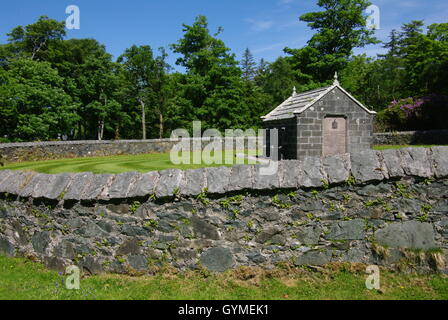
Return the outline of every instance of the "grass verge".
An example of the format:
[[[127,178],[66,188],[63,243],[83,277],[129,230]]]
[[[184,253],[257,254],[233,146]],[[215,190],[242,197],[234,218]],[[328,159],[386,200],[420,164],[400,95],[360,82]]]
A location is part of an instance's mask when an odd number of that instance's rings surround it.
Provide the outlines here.
[[[83,277],[80,283],[80,290],[67,290],[64,285],[64,276],[55,272],[46,270],[42,265],[23,258],[0,257],[0,299],[13,300],[141,300],[259,300],[380,300],[422,300],[448,300],[448,277],[441,275],[411,275],[395,273],[385,270],[381,271],[381,291],[370,291],[365,288],[366,276],[364,265],[333,264],[315,271],[301,268],[268,270],[242,268],[219,274],[210,274],[206,272],[167,272],[152,276],[133,277],[118,275],[106,275]]]

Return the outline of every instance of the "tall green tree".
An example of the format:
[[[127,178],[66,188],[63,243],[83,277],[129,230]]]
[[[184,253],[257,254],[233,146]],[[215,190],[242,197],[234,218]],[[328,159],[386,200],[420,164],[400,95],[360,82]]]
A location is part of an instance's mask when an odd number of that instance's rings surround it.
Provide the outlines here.
[[[58,22],[57,20],[51,19],[46,16],[41,16],[38,21],[25,27],[21,26],[14,28],[11,32],[7,34],[8,40],[13,46],[14,51],[21,52],[27,55],[32,59],[45,60],[47,51],[51,43],[61,41],[64,37],[66,35],[64,22]]]
[[[167,77],[167,72],[169,67],[166,62],[166,53],[162,50],[161,56],[155,57],[151,46],[142,46],[138,47],[134,45],[130,48],[126,50],[124,54],[119,57],[118,61],[122,66],[125,77],[129,84],[129,94],[133,95],[133,98],[137,100],[141,107],[142,138],[145,140],[147,136],[146,120],[147,104],[151,104],[151,111],[156,112],[159,117],[159,137],[163,137],[164,131],[164,114],[169,93],[166,89]]]
[[[118,88],[118,69],[116,64],[112,62],[112,56],[106,52],[104,45],[93,39],[70,39],[54,43],[48,48],[47,59],[64,79],[64,83],[65,91],[71,95],[79,104],[79,108],[77,111],[81,118],[77,126],[77,130],[76,134],[78,138],[95,138],[102,140],[106,135],[113,138],[113,132],[120,131],[120,123],[112,124],[112,119],[119,115],[123,118],[126,118],[120,107],[115,95]]]
[[[188,88],[184,91],[186,94],[185,98],[191,101],[195,111],[195,118],[204,122],[203,127],[220,129],[233,128],[244,124],[244,119],[248,114],[248,107],[242,100],[243,93],[242,88],[241,70],[235,57],[225,45],[223,41],[216,37],[224,30],[220,27],[212,36],[208,27],[208,22],[206,16],[198,16],[192,25],[183,25],[184,35],[179,41],[171,46],[174,52],[183,55],[177,60],[177,64],[186,68],[189,79]]]
[[[6,135],[13,140],[31,141],[56,139],[63,135],[69,135],[78,118],[76,114],[76,105],[63,89],[63,83],[64,79],[59,76],[57,71],[53,69],[48,62],[38,62],[25,58],[14,61],[8,65],[8,70],[0,72],[0,110],[2,122],[1,134]]]
[[[363,47],[370,44],[378,43],[378,41],[374,36],[374,31],[367,28],[364,12],[371,3],[366,0],[318,0],[317,3],[324,11],[306,13],[300,16],[300,20],[308,23],[308,26],[316,32],[308,42],[308,46],[301,49],[294,49],[286,48],[285,52],[293,56],[292,62],[294,69],[298,70],[299,82],[311,81],[319,83],[325,83],[332,78],[336,71],[341,71],[346,65],[352,53],[353,49]]]
[[[242,76],[244,81],[253,81],[257,73],[257,65],[255,61],[254,57],[249,48],[246,48],[243,54],[243,57],[240,63],[242,71]]]

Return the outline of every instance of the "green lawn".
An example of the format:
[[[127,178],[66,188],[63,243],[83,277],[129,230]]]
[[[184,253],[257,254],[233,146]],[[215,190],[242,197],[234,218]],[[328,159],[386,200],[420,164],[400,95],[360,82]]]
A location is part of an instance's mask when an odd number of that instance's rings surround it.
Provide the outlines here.
[[[376,150],[380,150],[395,149],[399,149],[409,147],[425,147],[427,148],[437,146],[435,145],[375,145],[374,148]]]
[[[50,174],[55,174],[69,172],[75,173],[78,172],[92,172],[98,174],[108,173],[113,174],[132,171],[142,172],[157,171],[167,169],[193,169],[205,167],[222,166],[214,164],[210,165],[203,161],[201,165],[196,165],[192,164],[188,165],[176,165],[171,162],[169,152],[162,154],[153,154],[131,155],[85,158],[65,159],[45,161],[39,161],[7,164],[1,169],[20,170],[27,170]],[[232,163],[237,162],[231,153],[218,153],[217,156],[224,163],[226,159]],[[250,156],[256,154],[256,151],[249,151]],[[191,153],[190,158],[194,156]]]
[[[171,162],[169,152],[162,154],[153,154],[131,155],[85,158],[65,159],[45,161],[38,161],[7,164],[0,169],[23,170],[27,170],[50,174],[55,174],[69,172],[75,173],[78,172],[92,172],[98,174],[109,173],[114,174],[131,171],[145,172],[176,168],[179,169],[194,169],[204,167],[221,166],[216,164],[209,165],[204,162],[199,165],[176,165]],[[374,150],[397,149],[411,146],[404,145],[397,146],[391,145],[379,145],[374,147]],[[224,164],[225,160],[235,163],[235,158],[228,154],[219,153],[218,156]],[[245,152],[253,156],[256,154],[256,151]],[[414,147],[432,147],[423,145]]]
[[[444,300],[448,299],[448,277],[440,275],[408,275],[382,271],[381,276],[381,291],[367,291],[365,284],[364,266],[359,266],[350,271],[350,267],[332,266],[328,267],[319,272],[307,271],[303,269],[280,269],[272,271],[264,271],[249,269],[240,269],[220,274],[205,275],[198,272],[178,273],[167,272],[161,275],[136,277],[113,275],[94,276],[82,278],[80,282],[80,290],[67,290],[64,285],[64,277],[56,272],[45,270],[42,265],[20,258],[8,258],[0,256],[0,299],[55,300],[77,300],[82,299],[113,300],[117,299],[134,300],[212,300],[225,299],[240,300],[244,299],[253,300],[259,299],[276,300],[358,299],[366,300],[389,299],[431,299]]]

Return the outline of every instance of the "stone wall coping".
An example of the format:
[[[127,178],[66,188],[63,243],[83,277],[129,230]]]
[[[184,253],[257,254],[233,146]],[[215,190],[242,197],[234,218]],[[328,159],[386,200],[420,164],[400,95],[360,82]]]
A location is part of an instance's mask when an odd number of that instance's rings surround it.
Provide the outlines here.
[[[164,139],[159,139],[137,140],[86,140],[64,141],[53,141],[31,142],[4,143],[0,143],[0,149],[9,148],[34,147],[50,146],[79,145],[90,145],[113,144],[128,144],[133,143],[137,144],[148,143],[163,143],[178,142],[180,139],[173,139],[168,138]],[[402,136],[419,134],[424,135],[431,134],[448,133],[448,130],[431,130],[429,131],[410,131],[392,132],[374,133],[374,136]],[[212,138],[189,138],[195,140],[210,141]],[[252,136],[246,137],[247,138],[252,139],[257,138]]]
[[[6,193],[25,198],[41,198],[53,200],[105,200],[134,198],[154,195],[160,198],[179,196],[197,196],[205,190],[212,194],[224,194],[244,190],[264,190],[314,188],[345,183],[349,180],[358,184],[363,184],[408,176],[424,178],[448,178],[448,147],[434,147],[430,148],[408,148],[379,151],[369,150],[358,153],[331,156],[324,158],[307,157],[303,160],[279,161],[277,173],[271,176],[261,175],[261,165],[242,165],[231,167],[213,167],[183,171],[175,169],[144,173],[130,172],[119,174],[67,173],[51,175],[25,171],[0,170],[0,193]]]
[[[180,141],[180,138],[171,139],[170,137],[165,139],[160,139],[138,140],[87,140],[65,141],[54,141],[32,142],[6,143],[0,143],[0,149],[5,148],[35,147],[49,146],[80,145],[88,145],[111,144],[128,144],[133,143],[137,144],[150,143],[169,143],[176,142]],[[193,141],[199,140],[204,141],[210,141],[213,139],[209,137],[204,137],[202,138],[189,138]],[[254,139],[257,137],[249,136],[244,138]],[[241,137],[232,137],[227,139],[243,138]]]

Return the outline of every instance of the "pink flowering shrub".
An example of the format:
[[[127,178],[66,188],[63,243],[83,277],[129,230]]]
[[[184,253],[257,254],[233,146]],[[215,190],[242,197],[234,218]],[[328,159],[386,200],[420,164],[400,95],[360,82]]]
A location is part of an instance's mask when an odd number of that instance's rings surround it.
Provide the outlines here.
[[[419,98],[414,98],[410,97],[396,101],[392,101],[387,108],[379,112],[376,119],[375,128],[377,132],[397,131],[416,130],[427,130],[448,129],[448,100],[448,96],[434,94]]]

